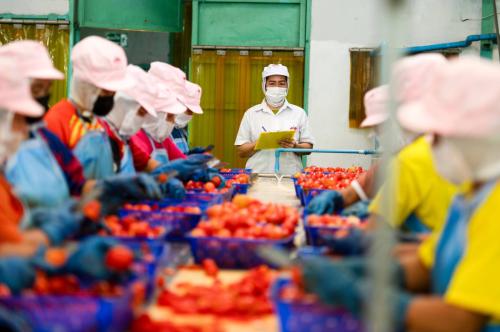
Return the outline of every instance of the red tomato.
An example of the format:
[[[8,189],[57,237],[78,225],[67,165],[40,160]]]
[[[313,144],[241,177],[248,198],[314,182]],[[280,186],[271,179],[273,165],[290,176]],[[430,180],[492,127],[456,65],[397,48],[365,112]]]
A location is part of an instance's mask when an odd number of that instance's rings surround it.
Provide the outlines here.
[[[131,250],[126,247],[121,245],[117,245],[109,250],[106,255],[105,259],[105,263],[107,267],[113,270],[121,272],[129,270],[133,262],[134,256]]]
[[[216,186],[211,182],[206,182],[204,186],[204,190],[209,193],[214,192],[216,190]]]
[[[209,181],[212,182],[215,186],[216,188],[220,187],[221,183],[221,178],[216,176],[215,176]]]

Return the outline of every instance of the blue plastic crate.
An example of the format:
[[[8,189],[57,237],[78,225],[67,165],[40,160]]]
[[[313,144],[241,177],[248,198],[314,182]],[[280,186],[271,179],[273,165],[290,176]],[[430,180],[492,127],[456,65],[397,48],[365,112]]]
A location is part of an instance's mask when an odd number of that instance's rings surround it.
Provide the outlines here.
[[[235,176],[237,175],[244,174],[251,175],[252,171],[252,169],[232,169],[232,172],[218,172],[226,179],[231,179]],[[242,172],[240,171],[243,170]]]
[[[235,184],[237,183],[233,184],[234,188],[234,194],[233,196],[237,194],[247,194],[250,187],[250,184]]]
[[[4,306],[17,312],[21,312],[28,321],[34,332],[50,332],[54,331],[69,332],[84,332],[89,331],[112,332],[124,331],[128,329],[133,317],[133,310],[132,306],[133,294],[129,287],[124,286],[124,292],[121,296],[111,297],[77,296],[35,295],[27,295],[0,297],[0,305]]]
[[[214,260],[220,268],[231,269],[243,269],[255,267],[261,265],[269,265],[269,263],[261,258],[256,252],[256,248],[263,245],[273,245],[285,248],[293,248],[294,235],[281,240],[253,239],[227,238],[213,237],[199,237],[187,236],[189,241],[192,253],[196,263],[199,264],[205,259],[209,258]]]
[[[137,237],[115,236],[105,236],[115,240],[126,246],[132,250],[138,252],[142,252],[143,247],[147,246],[149,250],[154,257],[159,258],[163,253],[164,248],[168,232],[167,228],[164,233],[155,238]]]
[[[186,192],[186,199],[191,200],[197,201],[208,204],[208,206],[220,204],[231,200],[235,189],[233,188],[229,188],[225,193],[207,193],[200,190],[191,190]]]
[[[344,227],[330,227],[332,226],[327,227],[309,226],[308,221],[308,217],[305,213],[303,218],[304,222],[304,227],[306,234],[307,244],[313,246],[317,246],[317,247],[326,245],[325,237],[330,237],[336,234],[338,231],[347,229]]]
[[[167,240],[180,240],[184,239],[185,234],[189,232],[197,226],[203,214],[193,214],[178,212],[154,211],[144,211],[124,210],[120,210],[119,214],[120,217],[131,216],[146,221],[154,226],[164,226],[167,230]],[[182,204],[176,204],[175,206],[183,205],[188,207],[189,205]]]
[[[296,301],[286,301],[280,298],[281,290],[287,285],[291,283],[290,279],[279,278],[274,283],[271,290],[271,297],[276,311],[279,317],[280,327],[281,332],[363,332],[362,322],[354,317],[345,310],[324,305],[318,302],[309,303]]]
[[[325,189],[310,189],[306,190],[302,189],[303,195],[303,205],[306,206],[309,204],[314,197],[323,192],[327,190]]]

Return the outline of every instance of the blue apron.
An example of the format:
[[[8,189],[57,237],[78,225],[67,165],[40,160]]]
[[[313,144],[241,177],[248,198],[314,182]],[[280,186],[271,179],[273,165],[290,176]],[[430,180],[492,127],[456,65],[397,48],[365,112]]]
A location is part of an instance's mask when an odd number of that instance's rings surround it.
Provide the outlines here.
[[[421,234],[425,233],[429,233],[431,230],[423,223],[421,221],[416,215],[415,213],[412,213],[405,221],[402,226],[403,230],[408,232]]]
[[[87,133],[82,137],[73,151],[83,167],[85,178],[97,180],[108,177],[114,174],[113,167],[113,156],[108,136],[103,131],[94,130]]]
[[[5,174],[7,179],[14,187],[17,194],[28,207],[56,207],[65,201],[70,198],[69,188],[64,175],[52,152],[46,142],[35,130],[33,133],[34,137],[22,143],[16,154],[9,159],[6,166]]]
[[[435,263],[431,273],[432,281],[432,290],[434,294],[444,295],[448,288],[450,282],[456,269],[464,254],[467,243],[467,234],[468,224],[474,212],[488,196],[497,182],[492,182],[487,184],[474,196],[472,200],[466,200],[464,196],[458,195],[454,200],[450,208],[447,221],[444,227],[436,249]],[[500,325],[494,325],[490,324],[483,329],[482,332],[500,332]]]
[[[132,153],[129,145],[125,143],[124,148],[124,150],[123,155],[121,160],[119,174],[134,175],[136,174],[136,170],[134,165]]]
[[[169,158],[167,150],[162,146],[162,148],[157,148],[155,145],[155,141],[147,134],[146,134],[149,140],[153,150],[150,157],[151,158],[157,161],[162,165],[166,164],[169,162]]]

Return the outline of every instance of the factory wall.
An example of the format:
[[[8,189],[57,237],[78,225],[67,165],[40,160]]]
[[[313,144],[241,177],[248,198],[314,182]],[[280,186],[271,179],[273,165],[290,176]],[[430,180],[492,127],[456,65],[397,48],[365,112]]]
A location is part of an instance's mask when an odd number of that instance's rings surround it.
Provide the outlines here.
[[[379,0],[312,0],[312,19],[309,96],[309,110],[310,122],[316,141],[316,148],[372,148],[372,142],[368,139],[366,130],[350,129],[348,125],[349,95],[350,89],[350,62],[349,49],[353,47],[377,47],[382,41],[382,27],[385,10],[381,6]],[[407,31],[400,46],[413,46],[463,40],[468,35],[481,33],[481,1],[473,0],[419,0],[417,1],[408,1],[409,5],[404,10]],[[348,166],[352,164],[366,164],[369,159],[363,156],[347,157],[341,155],[313,154],[309,159],[309,164]],[[462,53],[479,53],[479,44],[474,47]]]
[[[46,15],[51,14],[64,15],[68,14],[69,10],[69,0],[0,0],[0,13],[9,13],[17,15]]]

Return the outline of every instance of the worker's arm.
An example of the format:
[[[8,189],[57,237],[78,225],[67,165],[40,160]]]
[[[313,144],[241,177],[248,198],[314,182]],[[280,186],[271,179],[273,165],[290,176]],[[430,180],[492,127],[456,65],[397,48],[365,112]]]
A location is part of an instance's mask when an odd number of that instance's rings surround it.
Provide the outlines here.
[[[0,256],[15,256],[30,257],[34,255],[37,250],[41,245],[48,246],[50,242],[46,234],[39,230],[34,229],[32,230],[28,230],[22,233],[22,240],[19,242],[5,242],[0,244]]]
[[[341,194],[344,202],[344,206],[349,206],[355,203],[360,200],[359,196],[358,195],[354,189],[350,186],[341,190],[340,191]]]
[[[411,303],[406,316],[406,330],[414,332],[477,332],[481,331],[487,322],[489,317],[445,303],[442,297],[434,296],[422,296],[415,299]]]
[[[255,150],[256,142],[249,142],[251,143],[247,143],[237,146],[238,154],[241,158],[248,158],[254,155],[258,150]]]
[[[408,254],[399,257],[399,262],[402,266],[404,270],[405,280],[405,285],[407,289],[413,292],[420,293],[429,292],[431,283],[430,278],[431,272],[422,262],[416,251],[412,254],[408,253]]]

